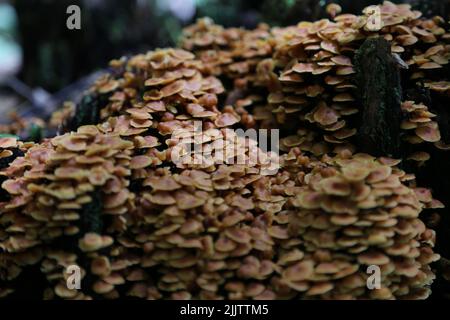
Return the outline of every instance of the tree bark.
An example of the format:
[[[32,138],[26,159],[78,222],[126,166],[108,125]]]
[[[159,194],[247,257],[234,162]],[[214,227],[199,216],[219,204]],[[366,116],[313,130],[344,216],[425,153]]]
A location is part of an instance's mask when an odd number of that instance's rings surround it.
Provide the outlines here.
[[[401,109],[402,90],[400,79],[400,71],[397,63],[392,56],[389,43],[384,38],[367,38],[355,55],[355,59],[354,63],[356,70],[357,95],[362,106],[362,112],[357,140],[361,150],[377,156],[386,155],[395,157],[400,155],[401,140],[400,139]]]

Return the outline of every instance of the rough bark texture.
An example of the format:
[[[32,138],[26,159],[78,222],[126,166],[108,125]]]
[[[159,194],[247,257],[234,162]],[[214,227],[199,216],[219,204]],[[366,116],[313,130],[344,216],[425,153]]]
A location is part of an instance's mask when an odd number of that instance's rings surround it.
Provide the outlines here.
[[[362,117],[360,126],[358,132],[358,140],[362,151],[370,153],[374,155],[384,155],[399,156],[400,150],[401,97],[402,93],[398,66],[391,54],[390,46],[388,42],[382,38],[368,38],[356,53],[354,62],[356,70],[356,81],[359,100],[362,106]]]
[[[62,129],[65,131],[76,131],[79,126],[86,125],[97,123],[100,119],[100,109],[106,105],[108,101],[109,95],[102,95],[90,94],[83,97],[79,104],[77,104],[74,116],[73,117],[65,128]]]
[[[390,155],[397,158],[405,159],[410,150],[411,146],[401,143],[400,126],[402,116],[401,105],[403,93],[407,99],[426,104],[436,116],[444,143],[450,143],[450,112],[448,108],[450,104],[450,97],[442,94],[432,93],[422,85],[409,81],[409,76],[406,71],[402,87],[400,70],[391,53],[389,44],[382,38],[369,38],[362,45],[355,55],[356,81],[359,101],[362,107],[362,113],[358,135],[358,146],[361,150],[373,155]],[[420,185],[429,186],[433,191],[433,195],[444,203],[446,208],[450,207],[450,152],[438,149],[429,144],[426,148],[431,157],[424,166],[419,168],[410,166],[404,162],[405,169],[415,174]],[[437,269],[437,278],[433,284],[433,299],[450,298],[450,282],[445,278],[450,278],[450,274],[446,274],[450,264],[450,250],[448,244],[450,240],[450,218],[446,209],[436,210],[440,217],[437,226],[432,226],[437,232],[436,250],[443,258],[433,266]],[[426,222],[428,217],[422,217]]]

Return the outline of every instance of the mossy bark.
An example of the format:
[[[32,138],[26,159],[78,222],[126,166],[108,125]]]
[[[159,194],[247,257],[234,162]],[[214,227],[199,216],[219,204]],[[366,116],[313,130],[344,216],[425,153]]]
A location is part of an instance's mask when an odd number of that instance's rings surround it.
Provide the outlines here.
[[[401,142],[400,137],[401,109],[402,89],[400,79],[400,72],[397,63],[392,56],[389,43],[384,38],[367,38],[355,55],[354,62],[356,73],[357,94],[362,107],[362,112],[358,134],[358,143],[361,151],[367,152],[374,155],[383,156],[389,155],[395,157],[400,155]]]
[[[450,112],[448,108],[450,97],[441,94],[433,93],[419,83],[411,83],[407,69],[403,78],[398,65],[392,54],[389,43],[381,38],[367,38],[355,54],[354,63],[356,71],[355,81],[359,102],[362,108],[357,141],[359,150],[378,156],[390,156],[403,159],[401,166],[406,170],[413,173],[417,176],[418,185],[431,188],[435,198],[441,200],[448,209],[450,204],[450,152],[438,149],[431,144],[422,146],[431,156],[424,166],[419,167],[407,165],[406,157],[412,150],[410,144],[402,144],[400,126],[402,118],[401,103],[404,94],[406,100],[413,100],[418,103],[423,103],[429,107],[430,111],[437,115],[436,119],[438,123],[442,138],[445,143],[450,143]],[[435,210],[441,216],[437,226],[433,226],[437,233],[436,250],[443,258],[434,265],[437,277],[432,286],[433,290],[432,299],[450,298],[450,282],[442,276],[446,272],[448,277],[450,261],[450,216],[446,213],[446,209]],[[420,217],[427,223],[430,212],[427,211]],[[448,78],[438,75],[439,79]]]

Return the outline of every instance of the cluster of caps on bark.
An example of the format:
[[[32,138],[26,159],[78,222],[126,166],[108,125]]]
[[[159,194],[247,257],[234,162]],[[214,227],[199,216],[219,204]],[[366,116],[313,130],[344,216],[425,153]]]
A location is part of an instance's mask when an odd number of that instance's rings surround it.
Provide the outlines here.
[[[391,44],[391,50],[396,57],[400,68],[407,68],[406,75],[413,82],[423,81],[432,91],[440,88],[444,92],[445,82],[433,82],[433,72],[446,66],[450,55],[449,34],[443,27],[445,23],[442,18],[423,19],[420,12],[411,10],[409,5],[395,5],[386,1],[383,5],[366,8],[362,16],[347,14],[336,15],[332,22],[326,19],[314,22],[303,22],[293,27],[274,29],[276,47],[273,57],[276,65],[282,68],[279,79],[282,86],[281,90],[273,92],[268,96],[269,107],[280,123],[295,121],[296,125],[311,124],[323,134],[323,140],[332,144],[339,144],[349,140],[357,131],[350,124],[360,109],[355,98],[355,84],[351,81],[355,72],[353,65],[354,54],[364,39],[375,36],[381,36]],[[438,128],[433,126],[433,135],[438,136]],[[379,17],[375,16],[379,9]]]
[[[192,250],[203,251],[203,241],[214,240],[223,219],[224,225],[235,228],[225,234],[239,233],[238,223],[242,220],[253,218],[249,211],[256,207],[268,214],[279,211],[285,200],[281,195],[283,178],[273,180],[277,190],[274,197],[249,199],[246,186],[260,180],[265,164],[250,162],[252,142],[226,130],[240,120],[232,109],[217,110],[217,94],[224,90],[218,78],[205,76],[199,72],[200,64],[186,51],[169,48],[129,59],[122,78],[106,76],[98,80],[91,90],[104,94],[114,91],[105,107],[100,110],[102,120],[101,124],[80,126],[77,130],[31,146],[24,156],[13,161],[2,173],[7,179],[1,186],[12,198],[2,204],[1,226],[2,269],[7,269],[6,280],[14,280],[26,266],[39,263],[51,286],[44,293],[44,298],[115,298],[123,295],[148,298],[169,297],[175,290],[162,280],[154,279],[156,286],[150,286],[148,274],[156,270],[163,272],[164,255],[172,252],[177,261],[172,263],[175,269],[192,266],[192,259],[201,264]],[[222,166],[203,161],[180,165],[171,158],[173,148],[179,145],[179,140],[186,144],[197,143],[194,119],[201,123],[199,143],[207,145],[201,152],[211,153],[211,149],[229,155]],[[80,265],[88,287],[81,291],[69,290],[66,285],[66,268],[72,264]],[[210,236],[202,235],[204,228],[197,229],[199,219],[216,225]],[[6,156],[9,147],[16,147],[17,139],[5,138],[1,141]],[[176,222],[185,225],[180,235],[187,235],[186,241],[176,242]],[[93,208],[94,194],[101,192],[100,208]],[[54,119],[60,119],[74,109],[70,105]],[[88,224],[97,218],[105,226],[93,227]],[[216,223],[205,214],[204,209],[211,215],[220,213]],[[141,85],[149,89],[138,96],[137,88]],[[264,160],[265,153],[258,150],[257,159]],[[240,257],[248,252],[246,248],[240,248]],[[67,247],[59,248],[59,242],[68,242]],[[258,185],[262,191],[270,180]],[[187,263],[180,258],[188,254]],[[122,62],[112,61],[115,67]],[[166,242],[169,234],[173,242]],[[185,296],[185,292],[178,292],[178,296]],[[1,293],[10,293],[11,287]],[[160,214],[162,222],[156,219]]]
[[[288,240],[286,230],[276,227],[278,221],[286,221],[287,216],[280,213],[295,185],[286,173],[262,177],[255,168],[239,165],[220,165],[215,172],[209,173],[194,169],[185,169],[177,175],[166,169],[157,170],[146,181],[147,188],[140,195],[139,214],[146,221],[132,231],[137,234],[132,244],[141,248],[140,241],[149,244],[141,250],[141,267],[157,270],[160,274],[153,284],[141,283],[136,295],[144,299],[157,292],[158,296],[153,298],[170,298],[177,299],[186,298],[209,299],[232,298],[237,299],[249,298],[264,299],[277,297],[276,291],[270,286],[270,280],[276,272],[277,267],[272,257],[276,254],[276,242]]]
[[[194,52],[199,59],[203,62],[204,66],[203,72],[215,75],[225,75],[230,79],[234,80],[234,85],[239,88],[246,88],[249,86],[259,86],[264,84],[264,79],[258,77],[267,76],[257,72],[257,67],[261,60],[271,55],[273,50],[273,39],[270,32],[269,26],[265,24],[260,24],[255,30],[245,30],[241,28],[231,28],[227,29],[213,23],[211,19],[208,18],[198,19],[197,23],[184,29],[181,41],[181,47],[189,51]]]
[[[1,185],[11,198],[0,204],[0,296],[11,293],[14,281],[26,267],[37,264],[49,283],[43,298],[86,299],[132,297],[144,299],[276,299],[301,298],[328,299],[357,299],[426,298],[434,276],[429,265],[439,257],[433,252],[434,234],[417,217],[422,210],[443,207],[440,202],[433,199],[429,190],[416,187],[413,176],[395,167],[400,161],[357,154],[349,139],[357,132],[350,125],[350,117],[359,111],[354,95],[352,56],[362,40],[373,35],[383,35],[409,67],[413,79],[423,78],[430,89],[445,93],[445,83],[426,81],[431,62],[442,66],[447,53],[446,34],[439,26],[442,21],[420,19],[420,13],[387,2],[381,6],[382,27],[378,27],[367,9],[363,16],[338,15],[339,7],[329,7],[335,21],[303,22],[294,27],[268,29],[264,24],[252,31],[234,28],[226,29],[205,19],[186,29],[181,49],[161,49],[111,62],[111,72],[97,80],[87,94],[107,99],[99,110],[100,123],[89,124],[38,144],[24,144],[9,138],[0,139],[0,152],[7,157],[11,149],[20,146],[26,155],[14,159],[0,174],[6,180]],[[432,113],[423,105],[407,101],[401,106],[408,117],[402,124],[412,142],[426,141],[439,144],[438,129]],[[246,127],[295,129],[281,139],[281,156],[263,152],[249,140],[229,130],[241,124]],[[373,264],[381,267],[381,290],[370,290],[366,285],[366,267]],[[81,290],[68,289],[66,267],[79,265],[83,279]],[[77,110],[69,104],[52,118],[52,123],[64,122]],[[226,88],[219,78],[232,81],[232,88]],[[176,161],[174,149],[187,161]],[[412,46],[414,38],[421,46]]]
[[[232,83],[233,90],[228,93],[235,109],[241,116],[241,123],[248,127],[254,127],[257,122],[263,127],[270,127],[273,122],[271,113],[267,115],[264,106],[266,98],[257,91],[268,88],[279,88],[278,77],[274,71],[275,67],[271,58],[275,45],[275,40],[268,26],[262,23],[255,30],[245,30],[241,28],[227,28],[214,24],[212,20],[207,18],[197,20],[197,23],[185,29],[180,43],[183,48],[192,52],[202,61],[205,67],[203,71],[209,74],[220,76],[226,76]]]
[[[2,268],[8,270],[4,280],[14,280],[26,266],[38,264],[46,277],[50,286],[43,294],[48,299],[57,297],[66,299],[115,298],[126,296],[149,299],[195,297],[206,299],[219,297],[216,292],[219,285],[229,285],[225,278],[238,279],[237,273],[245,273],[245,267],[241,267],[241,259],[248,256],[265,257],[271,249],[270,227],[273,215],[281,211],[289,195],[294,193],[294,182],[290,182],[288,173],[267,176],[261,175],[262,164],[247,165],[231,164],[218,165],[212,172],[190,168],[180,170],[170,167],[170,160],[148,161],[157,157],[139,155],[141,148],[150,149],[157,144],[152,141],[144,147],[140,136],[123,136],[111,125],[104,123],[95,126],[82,126],[75,132],[62,135],[30,148],[24,156],[16,159],[1,173],[9,178],[1,185],[13,198],[2,205],[1,226]],[[68,289],[66,268],[72,265],[82,266],[82,277],[87,279],[81,291]],[[249,293],[242,297],[275,297],[274,292],[259,284],[257,277],[249,288]],[[92,193],[101,190],[101,209],[97,212],[87,211],[94,200]],[[105,225],[95,232],[85,229],[86,220],[101,219]],[[271,259],[265,258],[261,272],[266,275],[273,273]],[[130,183],[138,183],[142,187],[136,191],[130,188]],[[58,247],[60,242],[67,242],[68,246]],[[10,293],[11,288],[7,288],[2,293]]]
[[[154,162],[143,161],[140,152],[143,145],[139,135],[132,137],[116,132],[112,119],[107,123],[79,127],[76,133],[68,133],[29,148],[24,157],[17,158],[2,173],[9,178],[1,185],[13,198],[2,205],[1,226],[2,268],[8,271],[6,280],[14,280],[26,266],[38,264],[48,280],[49,287],[44,293],[45,298],[81,299],[130,297],[148,299],[278,299],[299,298],[332,299],[375,298],[425,298],[429,292],[428,286],[433,278],[429,265],[439,257],[433,253],[434,232],[426,228],[417,216],[425,208],[437,208],[443,206],[426,189],[414,187],[413,177],[395,167],[399,161],[386,158],[376,159],[364,154],[353,155],[349,150],[342,151],[338,157],[308,157],[295,147],[280,160],[284,169],[268,175],[261,175],[261,165],[220,164],[213,170],[188,167],[181,169],[172,166],[169,159],[161,158]],[[85,231],[82,221],[96,218],[84,208],[93,201],[92,192],[101,190],[102,210],[98,214],[105,225],[100,232]],[[82,266],[83,287],[80,291],[68,289],[66,268],[71,265]],[[382,268],[381,290],[369,290],[366,285],[366,266],[373,264]],[[58,247],[57,243],[64,241],[71,243],[75,239],[75,247]],[[156,146],[155,140],[143,147],[149,151]],[[133,189],[129,185],[139,183],[141,188]],[[9,287],[1,293],[11,293]]]
[[[110,75],[100,79],[94,87],[95,91],[101,93],[110,93],[108,105],[100,111],[100,118],[105,120],[112,116],[123,115],[130,119],[130,134],[138,134],[144,132],[150,128],[155,129],[162,135],[168,134],[187,120],[203,120],[206,126],[215,121],[219,125],[225,126],[234,119],[232,115],[219,117],[219,112],[217,108],[217,95],[224,91],[222,84],[216,77],[201,73],[202,64],[200,60],[195,60],[193,54],[181,49],[162,49],[142,55],[135,56],[126,61],[124,59],[110,62],[121,76],[117,79]]]
[[[377,159],[366,154],[356,154],[351,157],[326,158],[303,177],[305,185],[297,195],[292,205],[297,209],[291,216],[289,231],[301,239],[304,253],[301,259],[293,260],[282,274],[284,278],[291,286],[307,296],[312,292],[324,298],[348,299],[353,297],[375,299],[420,299],[428,297],[431,291],[428,287],[434,278],[429,264],[440,257],[432,251],[435,240],[435,232],[427,228],[419,218],[419,214],[423,208],[439,208],[443,205],[438,201],[433,199],[428,189],[414,187],[414,177],[395,167],[399,161],[387,158]],[[377,265],[381,271],[381,288],[377,290],[367,290],[368,266]]]
[[[438,124],[435,120],[436,114],[432,113],[424,103],[416,103],[413,101],[406,101],[401,104],[401,109],[405,116],[401,124],[401,129],[405,130],[407,134],[403,135],[404,140],[413,145],[418,145],[418,151],[415,151],[408,155],[407,159],[417,162],[419,165],[423,165],[426,161],[430,159],[430,154],[424,151],[420,151],[420,145],[423,143],[433,143],[438,149],[448,150],[450,147],[441,140],[441,137]]]
[[[26,144],[25,147],[23,142],[17,140],[17,138],[13,137],[0,137],[0,161],[3,161],[9,158],[14,154],[13,150],[18,149],[26,149]]]
[[[38,262],[40,258],[40,254],[39,250],[35,250],[35,252],[29,252],[17,254],[15,260],[18,262],[14,262],[10,260],[3,245],[0,245],[0,277],[1,281],[0,290],[0,298],[10,294],[14,291],[11,287],[5,285],[6,281],[13,279],[20,275],[21,271],[20,265],[26,265],[27,262],[33,264]],[[19,156],[18,151],[24,153],[33,146],[33,143],[23,143],[19,141],[14,137],[2,137],[0,140],[0,162],[1,166],[0,179],[2,183],[8,180],[8,175],[3,171],[8,169],[9,165]],[[1,192],[0,231],[0,243],[8,240],[10,232],[14,232],[14,228],[7,230],[11,220],[16,218],[21,219],[15,215],[10,216],[4,213],[3,207],[11,198],[6,190],[2,188]],[[16,246],[17,243],[13,242],[11,245]]]
[[[412,10],[408,4],[396,5],[387,1],[381,5],[364,8],[363,15],[341,14],[339,6],[332,4],[327,9],[332,18],[313,22],[301,22],[295,26],[273,28],[267,33],[264,25],[253,31],[245,31],[236,28],[226,29],[207,20],[201,20],[196,24],[186,29],[181,44],[187,49],[195,53],[198,58],[205,62],[214,59],[215,66],[220,65],[215,74],[224,74],[234,79],[234,89],[263,86],[267,89],[267,97],[244,91],[234,104],[236,111],[243,116],[243,124],[250,118],[252,123],[261,127],[277,127],[290,128],[293,132],[298,126],[302,128],[298,138],[290,137],[282,142],[282,147],[288,150],[294,142],[303,149],[306,128],[313,128],[315,139],[306,139],[321,144],[315,147],[316,152],[332,151],[336,144],[347,144],[357,132],[354,123],[361,108],[356,100],[353,61],[355,52],[364,40],[370,37],[381,36],[391,44],[391,50],[407,79],[413,83],[424,83],[425,87],[438,94],[447,94],[450,89],[449,81],[442,81],[445,76],[436,77],[436,72],[445,68],[450,57],[450,34],[445,28],[445,22],[440,16],[429,19],[423,18],[421,12]],[[246,65],[245,71],[237,78],[229,73],[228,69],[237,66]],[[434,121],[431,130],[437,136],[439,129]],[[307,143],[304,150],[311,151],[311,143]],[[242,53],[250,51],[251,58]],[[441,141],[436,146],[443,146]]]
[[[11,195],[11,200],[2,205],[1,222],[5,233],[0,246],[6,252],[6,258],[17,270],[38,262],[49,283],[60,282],[55,287],[56,294],[64,298],[75,297],[78,292],[68,290],[64,279],[66,268],[70,265],[79,263],[76,250],[70,251],[59,248],[56,242],[79,238],[79,243],[73,247],[79,247],[80,252],[85,252],[85,260],[96,258],[89,253],[113,245],[112,236],[116,230],[121,230],[125,220],[121,215],[134,210],[134,194],[128,190],[131,158],[134,148],[134,143],[123,139],[118,135],[102,131],[95,126],[82,126],[75,132],[59,136],[29,148],[24,157],[17,158],[1,173],[9,177],[1,186]],[[103,235],[87,232],[83,235],[84,221],[91,219],[103,219],[103,217],[88,216],[92,214],[111,215],[109,235]],[[95,200],[91,197],[95,190],[102,190],[102,212],[93,213],[83,209]],[[18,253],[9,255],[7,253]]]

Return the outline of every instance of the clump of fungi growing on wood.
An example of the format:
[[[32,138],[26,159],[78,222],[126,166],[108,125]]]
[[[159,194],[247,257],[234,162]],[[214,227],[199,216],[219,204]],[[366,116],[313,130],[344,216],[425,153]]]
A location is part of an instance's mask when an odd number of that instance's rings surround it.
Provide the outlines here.
[[[423,299],[429,297],[434,287],[439,294],[446,297],[450,278],[449,221],[443,208],[450,200],[449,169],[444,165],[450,148],[448,60],[450,56],[450,35],[447,23],[440,17],[426,18],[408,6],[386,2],[379,7],[380,17],[373,16],[374,8],[366,8],[360,16],[340,12],[339,6],[331,5],[327,10],[332,18],[280,28],[261,25],[253,30],[222,27],[205,18],[185,29],[179,48],[162,49],[110,62],[110,72],[97,80],[77,104],[68,102],[46,125],[58,129],[58,135],[35,142],[22,142],[12,135],[0,137],[0,298],[20,298],[24,293],[23,278],[40,278],[33,297],[41,299],[106,299],[129,298],[154,299]],[[280,129],[279,154],[260,149],[245,138],[233,133],[235,129]],[[66,288],[66,267],[77,264],[81,269],[82,290]],[[373,291],[367,287],[367,266],[375,265],[381,269],[381,288]],[[221,154],[224,161],[218,163],[208,154],[178,148],[185,143]],[[174,160],[174,149],[184,151],[184,162]],[[3,129],[14,135],[20,124]],[[277,163],[276,170],[266,163]],[[258,161],[251,161],[256,152]]]

